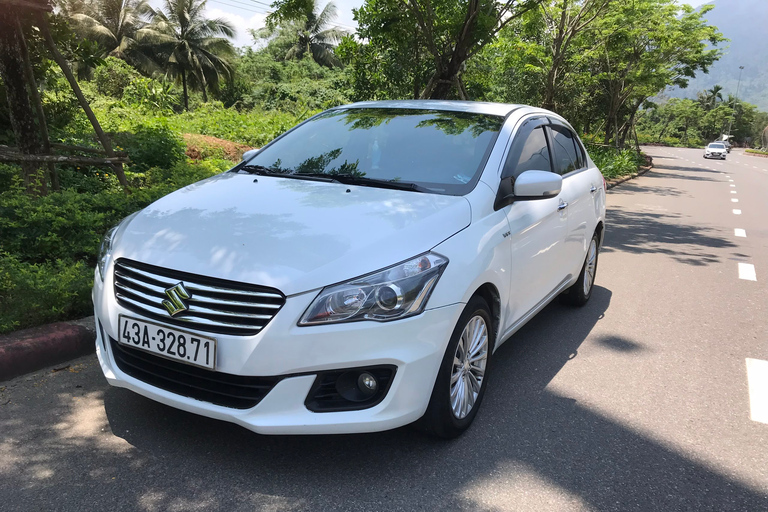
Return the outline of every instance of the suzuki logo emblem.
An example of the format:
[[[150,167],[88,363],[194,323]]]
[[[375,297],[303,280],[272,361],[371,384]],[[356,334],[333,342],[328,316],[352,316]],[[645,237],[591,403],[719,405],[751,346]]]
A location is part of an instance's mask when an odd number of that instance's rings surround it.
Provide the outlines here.
[[[171,316],[175,316],[177,314],[188,310],[188,307],[182,299],[190,299],[190,294],[185,288],[182,282],[180,282],[164,291],[169,300],[163,300],[162,304]]]

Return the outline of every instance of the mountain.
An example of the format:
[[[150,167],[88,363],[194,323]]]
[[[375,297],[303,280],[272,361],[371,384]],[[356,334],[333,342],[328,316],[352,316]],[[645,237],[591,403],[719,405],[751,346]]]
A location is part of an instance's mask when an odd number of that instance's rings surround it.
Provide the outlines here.
[[[698,91],[712,88],[715,84],[723,86],[723,95],[726,99],[728,94],[736,94],[740,66],[744,66],[738,96],[744,101],[757,105],[760,110],[768,112],[768,0],[715,0],[709,3],[715,7],[705,15],[709,24],[716,26],[723,35],[729,40],[718,45],[724,53],[720,60],[714,63],[707,74],[699,72],[695,78],[691,79],[686,89],[675,88],[666,92],[667,96],[695,98]]]

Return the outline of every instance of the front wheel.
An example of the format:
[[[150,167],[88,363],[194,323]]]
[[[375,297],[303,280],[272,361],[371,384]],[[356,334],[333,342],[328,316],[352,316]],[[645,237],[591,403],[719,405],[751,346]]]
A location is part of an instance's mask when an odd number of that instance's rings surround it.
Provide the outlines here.
[[[473,297],[463,311],[453,332],[441,363],[427,410],[415,426],[441,438],[455,438],[469,428],[477,413],[484,395],[494,339],[490,310],[485,300],[480,297]]]
[[[592,291],[596,275],[599,252],[599,237],[596,232],[592,238],[588,248],[585,260],[577,281],[567,290],[561,296],[562,302],[577,306],[581,306],[585,305],[591,296]]]

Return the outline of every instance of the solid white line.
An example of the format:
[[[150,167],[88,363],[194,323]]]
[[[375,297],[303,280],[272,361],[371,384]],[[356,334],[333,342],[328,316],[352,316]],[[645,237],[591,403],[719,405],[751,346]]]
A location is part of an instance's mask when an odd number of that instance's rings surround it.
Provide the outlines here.
[[[756,273],[755,268],[753,264],[738,262],[738,273],[740,279],[745,280],[756,281]]]
[[[768,424],[768,361],[746,358],[747,375],[750,405],[750,417],[754,421]]]
[[[746,237],[746,233],[745,229],[737,228],[735,228],[734,231],[735,236],[740,237]]]
[[[739,215],[743,212],[739,209],[733,209],[733,214],[738,215]]]

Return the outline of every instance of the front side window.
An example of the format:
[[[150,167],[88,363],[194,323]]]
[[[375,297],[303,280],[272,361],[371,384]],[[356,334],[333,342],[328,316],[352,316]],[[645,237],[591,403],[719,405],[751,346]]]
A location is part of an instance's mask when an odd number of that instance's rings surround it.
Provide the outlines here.
[[[551,132],[552,134],[552,143],[555,162],[555,172],[563,175],[582,167],[582,159],[573,134],[570,130],[564,127],[556,126],[552,126]]]
[[[536,121],[525,124],[516,135],[504,166],[502,178],[511,176],[515,178],[525,171],[530,170],[552,171],[550,157],[545,133],[543,124],[537,125]]]
[[[504,117],[482,114],[451,111],[381,108],[349,108],[330,111],[317,116],[266,147],[248,162],[248,166],[260,166],[276,173],[296,175],[308,174],[342,178],[359,178],[418,185],[438,194],[462,195],[472,190],[478,179],[487,156],[504,122]]]

